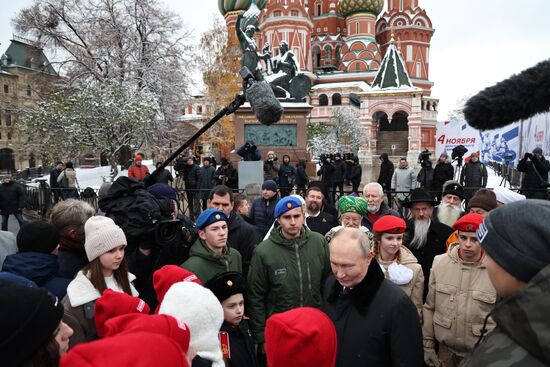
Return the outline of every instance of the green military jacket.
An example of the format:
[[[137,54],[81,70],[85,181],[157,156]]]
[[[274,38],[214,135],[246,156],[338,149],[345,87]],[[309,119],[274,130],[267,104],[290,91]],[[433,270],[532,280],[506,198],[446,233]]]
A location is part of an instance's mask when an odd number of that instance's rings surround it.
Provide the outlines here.
[[[461,367],[494,366],[504,367],[511,366],[526,366],[533,367],[550,365],[550,319],[548,312],[550,305],[550,265],[546,265],[522,290],[498,303],[491,315],[496,322],[497,326],[463,362]]]
[[[236,250],[227,245],[222,255],[218,255],[209,250],[203,240],[202,241],[199,237],[192,246],[190,250],[188,259],[180,266],[192,272],[204,283],[220,272],[235,271],[242,273],[242,261],[240,253]]]
[[[327,242],[322,235],[303,227],[299,238],[289,240],[283,237],[279,228],[275,227],[271,232],[269,238],[260,243],[255,249],[252,258],[248,276],[249,295],[249,304],[248,313],[250,317],[251,324],[257,343],[264,343],[264,331],[266,319],[273,314],[300,307],[315,307],[320,308],[322,300],[322,290],[325,280],[331,272]]]

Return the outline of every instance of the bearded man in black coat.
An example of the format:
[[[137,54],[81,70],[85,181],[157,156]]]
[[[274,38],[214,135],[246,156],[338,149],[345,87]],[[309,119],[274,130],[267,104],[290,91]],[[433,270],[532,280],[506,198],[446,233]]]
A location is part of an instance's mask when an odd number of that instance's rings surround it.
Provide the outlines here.
[[[355,228],[346,228],[337,232],[330,243],[330,261],[333,274],[325,283],[323,310],[335,324],[338,341],[338,349],[335,367],[363,366],[376,367],[396,366],[407,367],[423,367],[423,351],[421,327],[417,311],[409,297],[396,285],[385,279],[382,270],[374,258],[371,243],[366,234]]]

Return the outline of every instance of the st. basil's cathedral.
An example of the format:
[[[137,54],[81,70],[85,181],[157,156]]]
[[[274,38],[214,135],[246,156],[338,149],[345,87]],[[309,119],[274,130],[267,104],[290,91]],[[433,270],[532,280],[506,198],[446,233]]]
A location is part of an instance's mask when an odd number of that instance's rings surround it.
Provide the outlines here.
[[[256,5],[262,10],[259,20],[259,30],[255,36],[259,48],[268,43],[273,56],[278,56],[280,42],[286,42],[295,56],[300,68],[310,79],[313,85],[306,101],[313,106],[309,119],[311,124],[330,120],[334,109],[343,106],[351,106],[358,109],[364,135],[363,144],[358,152],[362,165],[372,165],[383,151],[394,157],[406,156],[411,163],[415,162],[421,150],[428,149],[434,152],[438,99],[431,97],[431,88],[433,84],[429,79],[430,42],[435,30],[425,10],[420,7],[419,0],[385,0],[352,0],[257,0]],[[253,0],[218,0],[219,8],[226,21],[229,35],[235,34],[235,25],[238,14],[248,9]]]

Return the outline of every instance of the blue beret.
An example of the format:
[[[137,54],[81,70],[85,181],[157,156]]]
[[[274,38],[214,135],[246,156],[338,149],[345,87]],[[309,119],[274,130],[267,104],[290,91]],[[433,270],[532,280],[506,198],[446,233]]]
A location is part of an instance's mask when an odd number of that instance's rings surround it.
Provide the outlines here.
[[[227,217],[224,212],[213,208],[209,208],[200,214],[196,221],[196,228],[201,230],[209,225],[219,221],[223,221],[227,222]]]
[[[298,207],[299,207],[303,206],[299,199],[296,198],[292,196],[287,196],[278,201],[275,208],[274,212],[275,218],[279,218],[280,216],[288,211]]]

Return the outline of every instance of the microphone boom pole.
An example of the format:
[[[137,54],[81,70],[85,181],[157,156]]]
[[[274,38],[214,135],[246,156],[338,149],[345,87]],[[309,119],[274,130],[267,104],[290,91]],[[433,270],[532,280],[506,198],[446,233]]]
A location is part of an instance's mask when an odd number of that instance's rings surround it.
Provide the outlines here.
[[[149,176],[144,179],[145,186],[148,187],[154,183],[154,178],[166,167],[180,154],[193,143],[212,126],[223,117],[231,114],[238,110],[238,108],[246,102],[246,97],[242,94],[238,94],[233,101],[221,110],[206,124],[185,142],[175,151],[156,169]]]

